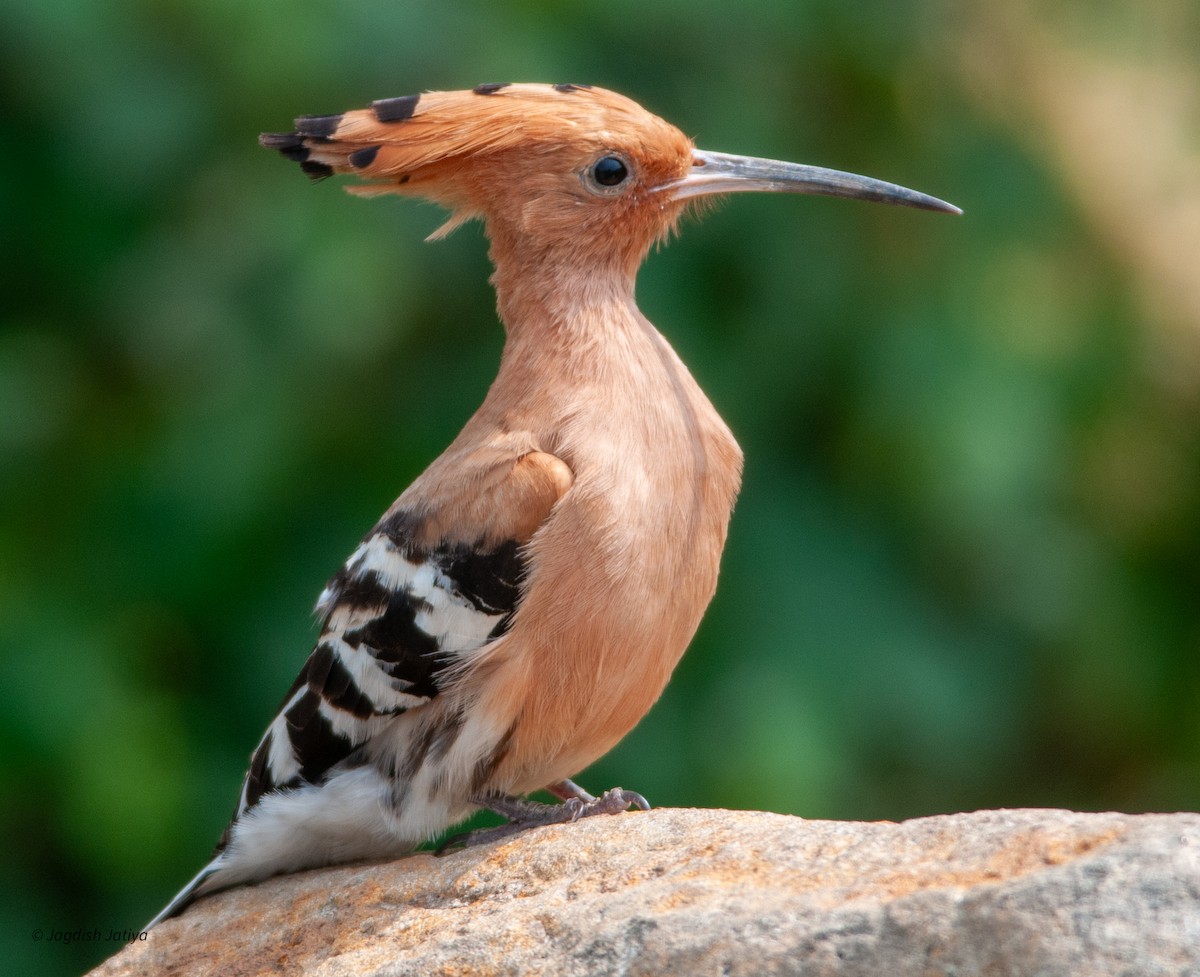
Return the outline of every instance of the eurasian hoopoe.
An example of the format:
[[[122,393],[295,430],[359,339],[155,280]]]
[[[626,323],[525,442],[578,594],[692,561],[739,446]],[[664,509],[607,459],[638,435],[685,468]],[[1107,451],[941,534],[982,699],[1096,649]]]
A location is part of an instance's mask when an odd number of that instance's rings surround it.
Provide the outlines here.
[[[254,753],[234,815],[210,862],[149,925],[178,914],[202,893],[302,868],[406,853],[481,807],[509,816],[513,829],[647,806],[641,796],[615,789],[597,800],[567,779],[615,746],[656,701],[712,598],[743,459],[733,436],[674,352],[634,304],[635,273],[652,244],[669,235],[690,203],[705,195],[754,190],[845,196],[957,213],[948,203],[894,185],[826,169],[697,150],[682,132],[618,94],[584,85],[495,85],[382,100],[342,115],[300,117],[291,133],[260,137],[315,179],[346,172],[372,182],[348,188],[358,194],[404,193],[433,200],[452,212],[434,239],[473,217],[485,222],[506,341],[497,378],[461,434],[396,501],[320,594],[321,637]],[[541,806],[518,798],[544,787],[566,803]]]

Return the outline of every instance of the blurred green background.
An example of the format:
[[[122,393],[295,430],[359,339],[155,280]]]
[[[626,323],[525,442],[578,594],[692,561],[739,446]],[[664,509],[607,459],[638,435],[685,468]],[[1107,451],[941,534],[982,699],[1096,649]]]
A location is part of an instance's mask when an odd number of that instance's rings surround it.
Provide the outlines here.
[[[1017,0],[999,13],[936,0],[601,3],[282,3],[277,0],[4,0],[0,5],[0,219],[4,283],[0,337],[0,831],[6,840],[0,930],[7,973],[74,974],[118,949],[118,943],[35,943],[33,931],[137,928],[200,867],[231,811],[249,753],[315,637],[310,608],[325,581],[397,493],[447,444],[483,396],[502,347],[479,227],[427,246],[441,213],[400,198],[364,202],[308,180],[254,140],[300,113],[334,112],[397,94],[510,80],[591,82],[628,93],[713,149],[824,164],[903,183],[961,204],[963,219],[834,200],[739,196],[647,262],[638,295],[738,434],[748,461],[716,601],[662,701],[633,734],[580,781],[643,790],[657,805],[759,808],[817,818],[888,819],[1001,805],[1138,811],[1200,808],[1200,6],[1181,0],[1043,5]]]

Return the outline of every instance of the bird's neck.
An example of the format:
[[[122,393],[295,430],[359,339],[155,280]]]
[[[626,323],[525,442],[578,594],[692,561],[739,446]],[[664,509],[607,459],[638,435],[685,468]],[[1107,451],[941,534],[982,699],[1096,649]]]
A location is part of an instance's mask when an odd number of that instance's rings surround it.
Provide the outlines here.
[[[490,254],[496,268],[491,280],[497,292],[498,310],[510,342],[521,343],[534,336],[543,341],[559,335],[566,340],[579,337],[572,335],[581,325],[581,312],[606,310],[614,328],[621,329],[623,317],[612,310],[635,309],[634,292],[637,263],[612,257],[602,261],[591,260],[587,255],[554,253],[551,249],[523,248],[518,244],[495,243]]]
[[[670,345],[638,309],[634,297],[636,263],[579,262],[569,255],[552,255],[533,262],[527,255],[501,253],[493,246],[498,307],[507,332],[499,373],[477,418],[484,430],[528,430],[542,449],[558,452],[578,473],[579,453],[611,451],[628,459],[634,448],[654,455],[671,451],[694,470],[709,470],[708,455],[719,456],[735,493],[740,454],[730,432]],[[620,464],[611,458],[600,458],[602,464]]]
[[[636,464],[633,457],[652,458],[655,478],[668,482],[719,471],[721,497],[731,500],[737,486],[741,457],[731,433],[672,348],[635,305],[633,272],[585,274],[568,264],[548,262],[534,270],[498,266],[494,279],[507,335],[499,373],[477,418],[483,432],[528,431],[537,447],[558,454],[578,474],[590,467],[608,470]]]
[[[637,308],[634,293],[636,268],[618,262],[598,263],[571,256],[521,254],[518,260],[507,260],[510,255],[493,248],[496,270],[492,278],[497,293],[498,311],[507,333],[501,373],[530,372],[530,376],[555,377],[565,382],[581,374],[595,382],[599,362],[606,363],[605,374],[616,377],[622,364],[636,370],[646,359],[637,353],[663,340]]]

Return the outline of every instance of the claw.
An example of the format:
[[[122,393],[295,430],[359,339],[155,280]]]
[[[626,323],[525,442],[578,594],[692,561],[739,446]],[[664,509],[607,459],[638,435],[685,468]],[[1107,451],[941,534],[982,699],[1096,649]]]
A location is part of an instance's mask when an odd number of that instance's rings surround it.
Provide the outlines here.
[[[601,797],[589,803],[587,815],[603,813],[615,814],[627,811],[631,806],[644,811],[651,810],[651,805],[641,794],[619,788],[612,788],[604,793]]]

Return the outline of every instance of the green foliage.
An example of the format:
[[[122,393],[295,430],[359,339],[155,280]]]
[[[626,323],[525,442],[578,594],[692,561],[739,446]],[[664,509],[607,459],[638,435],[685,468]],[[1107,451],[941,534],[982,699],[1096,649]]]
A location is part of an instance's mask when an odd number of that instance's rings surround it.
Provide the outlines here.
[[[231,810],[247,757],[314,638],[310,605],[326,579],[391,500],[454,435],[486,391],[501,346],[481,234],[469,229],[434,247],[421,243],[440,215],[399,198],[365,203],[306,181],[254,142],[300,113],[336,111],[395,94],[505,80],[594,82],[623,91],[695,135],[701,147],[849,168],[928,191],[964,206],[963,219],[829,200],[741,196],[648,262],[639,297],[734,427],[749,460],[716,601],[661,703],[633,734],[580,781],[642,790],[657,804],[761,808],[815,817],[879,819],[989,806],[1164,809],[1200,806],[1200,616],[1195,591],[1200,519],[1198,407],[1153,366],[1163,352],[1121,255],[1092,228],[1054,164],[978,108],[958,73],[955,26],[919,0],[864,9],[824,2],[337,4],[11,0],[0,9],[0,238],[5,252],[0,354],[0,749],[0,827],[8,843],[0,924],[12,973],[71,974],[117,950],[116,943],[32,943],[33,930],[126,929],[142,923],[200,866]]]

